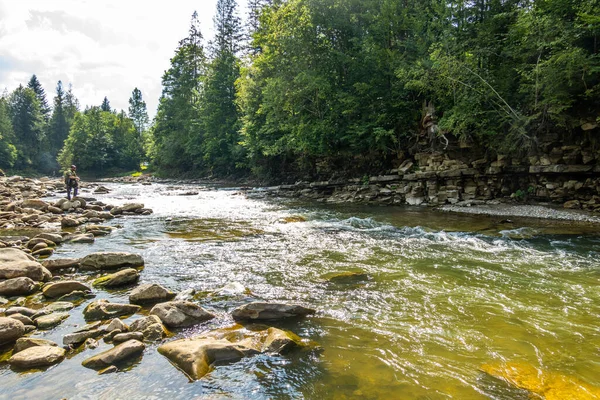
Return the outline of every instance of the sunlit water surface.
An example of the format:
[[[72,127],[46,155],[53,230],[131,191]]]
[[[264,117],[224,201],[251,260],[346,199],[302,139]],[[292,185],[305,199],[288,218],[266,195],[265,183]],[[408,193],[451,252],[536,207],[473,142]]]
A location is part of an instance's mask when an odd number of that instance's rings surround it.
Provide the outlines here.
[[[94,245],[63,245],[53,257],[79,257],[94,251],[124,251],[141,253],[147,263],[140,282],[159,283],[177,291],[193,289],[201,294],[196,298],[206,308],[218,314],[216,320],[175,333],[178,338],[233,324],[227,312],[243,303],[253,300],[296,302],[318,309],[316,316],[279,325],[317,343],[321,350],[286,356],[256,356],[231,365],[219,366],[200,381],[191,382],[155,350],[157,345],[148,345],[142,359],[126,371],[100,376],[80,364],[86,358],[110,347],[102,342],[98,350],[84,350],[45,372],[15,373],[4,363],[0,366],[1,397],[15,399],[205,399],[527,399],[528,394],[482,372],[483,364],[521,363],[593,386],[600,387],[600,240],[595,227],[583,227],[530,220],[500,223],[500,218],[445,214],[422,208],[334,206],[248,199],[234,191],[185,186],[112,185],[110,194],[96,197],[108,203],[141,202],[155,211],[152,216],[119,218],[109,223],[118,228],[108,237],[98,238]],[[80,305],[62,325],[47,333],[35,335],[62,343],[62,336],[84,323],[81,312],[87,303]],[[228,297],[205,295],[234,281],[246,287],[252,293]],[[335,283],[327,282],[332,275],[345,272],[366,273],[367,279]],[[128,290],[98,293],[98,297],[127,303]],[[191,189],[200,190],[198,195],[180,196]]]

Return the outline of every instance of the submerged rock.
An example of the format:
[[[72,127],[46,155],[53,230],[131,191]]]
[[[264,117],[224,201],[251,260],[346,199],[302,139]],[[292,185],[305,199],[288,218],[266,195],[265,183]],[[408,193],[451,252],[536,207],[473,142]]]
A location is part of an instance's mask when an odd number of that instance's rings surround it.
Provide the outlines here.
[[[23,369],[27,369],[45,367],[56,364],[64,360],[66,351],[64,349],[54,346],[34,346],[26,349],[13,355],[8,361],[11,366]]]
[[[176,328],[190,326],[209,320],[215,317],[214,315],[208,312],[201,307],[189,301],[173,301],[158,304],[151,309],[150,314],[158,317],[167,326]]]
[[[139,267],[144,265],[144,259],[138,254],[118,252],[114,253],[107,252],[91,253],[80,260],[81,268],[85,270],[99,271],[102,270],[112,270],[130,267]]]
[[[176,293],[170,291],[162,286],[158,284],[144,284],[139,286],[132,291],[129,296],[129,301],[134,304],[147,304],[167,301],[173,299],[176,295]]]
[[[111,319],[119,316],[130,315],[139,311],[141,307],[137,305],[115,303],[111,303],[106,300],[99,300],[89,304],[85,309],[83,313],[86,320],[102,320]]]
[[[35,281],[47,281],[52,277],[51,273],[38,262],[33,260],[24,252],[18,249],[12,248],[0,248],[0,279],[9,279],[21,277],[27,277]]]
[[[298,305],[278,303],[254,302],[239,307],[232,311],[232,315],[235,320],[275,320],[288,318],[301,317],[315,313],[315,310]]]
[[[118,364],[128,359],[141,355],[145,349],[145,345],[141,342],[137,340],[130,340],[120,344],[113,348],[83,361],[82,364],[85,367],[97,370],[103,369],[109,367],[109,366]]]

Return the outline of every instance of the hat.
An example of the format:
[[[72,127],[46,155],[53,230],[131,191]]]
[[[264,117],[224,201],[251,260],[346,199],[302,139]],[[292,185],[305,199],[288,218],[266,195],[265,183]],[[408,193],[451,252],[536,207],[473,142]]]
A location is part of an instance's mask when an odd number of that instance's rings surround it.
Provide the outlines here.
[[[71,165],[71,169],[76,169],[76,165]]]

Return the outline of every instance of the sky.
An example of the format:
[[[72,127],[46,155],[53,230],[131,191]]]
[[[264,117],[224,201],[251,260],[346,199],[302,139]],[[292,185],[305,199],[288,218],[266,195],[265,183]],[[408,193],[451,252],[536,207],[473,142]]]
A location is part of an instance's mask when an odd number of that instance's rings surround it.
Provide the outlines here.
[[[217,0],[174,0],[167,2],[153,2],[137,0],[0,0],[0,94],[6,89],[11,92],[21,84],[26,85],[33,74],[37,76],[45,90],[48,102],[51,106],[57,82],[61,80],[65,88],[72,84],[73,91],[82,106],[100,105],[104,97],[108,98],[112,108],[128,110],[128,101],[135,86],[141,90],[151,118],[155,115],[159,97],[161,93],[161,77],[166,69],[179,41],[187,36],[191,15],[197,10],[205,40],[213,36],[213,18]],[[239,14],[243,17],[244,11],[240,9]],[[237,2],[245,5],[245,0]]]

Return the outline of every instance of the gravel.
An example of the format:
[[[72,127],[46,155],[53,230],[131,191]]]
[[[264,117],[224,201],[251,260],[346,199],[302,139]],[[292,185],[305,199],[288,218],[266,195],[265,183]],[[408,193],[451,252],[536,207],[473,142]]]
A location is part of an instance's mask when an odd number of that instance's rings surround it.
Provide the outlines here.
[[[440,211],[484,215],[511,217],[517,217],[536,218],[557,220],[600,223],[600,217],[594,216],[582,211],[565,210],[552,208],[547,206],[533,205],[488,204],[486,205],[445,205],[438,208]]]

